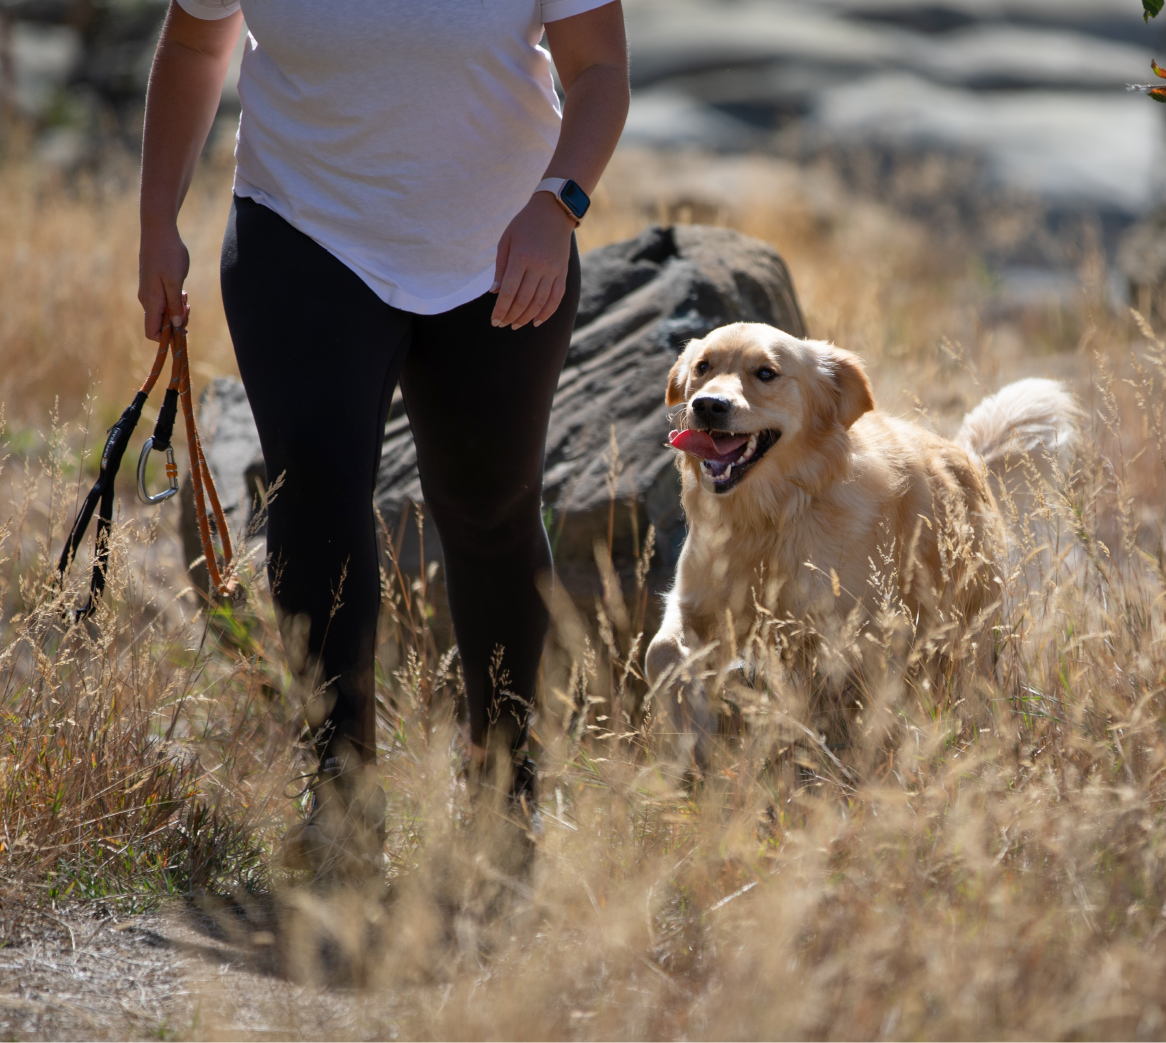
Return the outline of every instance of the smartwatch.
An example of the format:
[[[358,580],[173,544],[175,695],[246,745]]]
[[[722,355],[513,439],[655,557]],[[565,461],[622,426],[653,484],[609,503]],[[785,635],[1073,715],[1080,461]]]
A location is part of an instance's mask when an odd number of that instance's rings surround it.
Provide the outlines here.
[[[550,192],[564,209],[577,223],[581,221],[590,206],[590,200],[586,193],[571,179],[549,177],[542,180],[536,187],[533,194],[543,191]]]

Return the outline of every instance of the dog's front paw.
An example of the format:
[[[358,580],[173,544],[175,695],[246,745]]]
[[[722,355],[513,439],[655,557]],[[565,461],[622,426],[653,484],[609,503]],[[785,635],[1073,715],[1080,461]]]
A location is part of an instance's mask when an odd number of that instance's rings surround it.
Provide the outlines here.
[[[669,715],[673,726],[675,757],[684,764],[694,766],[702,773],[708,768],[711,732],[715,730],[707,696],[703,686],[697,679],[684,682],[674,691]]]
[[[701,771],[707,768],[712,717],[702,679],[681,642],[671,636],[657,635],[649,647],[645,663],[647,677],[652,686],[651,694],[655,707],[653,734],[664,757],[674,761],[686,771],[694,766]]]

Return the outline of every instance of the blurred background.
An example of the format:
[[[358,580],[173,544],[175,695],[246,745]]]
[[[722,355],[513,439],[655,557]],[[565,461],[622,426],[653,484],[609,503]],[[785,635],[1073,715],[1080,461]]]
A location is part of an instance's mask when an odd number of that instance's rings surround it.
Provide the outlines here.
[[[1149,60],[1162,46],[1166,26],[1144,24],[1137,0],[625,0],[631,46],[634,101],[624,141],[645,147],[772,155],[802,161],[830,153],[855,190],[884,196],[948,230],[971,234],[1013,294],[1067,293],[1066,261],[1049,238],[1086,218],[1095,220],[1110,254],[1124,229],[1159,203],[1164,185],[1162,113],[1125,95],[1126,83],[1149,78]],[[30,127],[38,161],[67,172],[97,165],[113,151],[136,152],[140,139],[143,96],[156,37],[167,5],[159,0],[5,0],[0,5],[0,96],[6,116]],[[1002,235],[990,217],[1000,205],[1013,208],[1021,198],[1046,210],[1046,225],[1021,236]],[[238,55],[223,96],[220,136],[230,136],[238,108]],[[926,156],[934,160],[922,177],[895,177],[904,161]]]
[[[1150,58],[1166,53],[1166,25],[1144,24],[1138,0],[625,0],[632,57],[633,102],[623,144],[583,238],[588,247],[637,231],[651,220],[730,224],[770,240],[791,258],[871,203],[929,239],[931,257],[920,270],[960,275],[946,290],[976,297],[979,324],[1016,324],[1028,339],[1025,314],[1073,307],[1083,291],[1119,310],[1142,294],[1148,311],[1166,264],[1158,261],[1154,216],[1166,190],[1163,109],[1126,91],[1127,83],[1148,80]],[[88,382],[122,355],[135,320],[133,192],[149,63],[166,6],[161,0],[0,0],[0,158],[6,174],[0,201],[0,348],[7,360],[0,388],[10,410],[48,404],[40,378],[48,343],[73,361],[52,390],[75,413]],[[234,368],[218,310],[213,256],[222,224],[237,105],[238,52],[207,152],[205,184],[196,185],[183,219],[194,252],[193,299],[216,320],[202,325],[204,362],[218,373]],[[816,335],[846,334],[814,287],[815,273],[795,266],[793,274]],[[845,251],[887,251],[889,244],[869,239],[837,246],[833,259],[846,264]],[[127,313],[94,323],[93,293]],[[951,327],[948,336],[974,341],[969,331]]]

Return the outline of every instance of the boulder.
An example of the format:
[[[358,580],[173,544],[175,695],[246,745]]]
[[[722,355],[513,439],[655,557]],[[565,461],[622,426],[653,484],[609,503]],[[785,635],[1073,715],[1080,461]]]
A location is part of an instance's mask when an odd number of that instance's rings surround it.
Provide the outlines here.
[[[667,373],[686,342],[731,321],[765,321],[800,337],[806,330],[787,268],[773,247],[729,229],[694,225],[667,227],[652,226],[635,238],[591,251],[583,257],[581,299],[574,333],[554,402],[547,442],[544,494],[557,560],[565,566],[591,564],[594,539],[611,535],[616,560],[630,561],[649,523],[657,529],[658,564],[669,574],[685,535],[673,452],[665,447],[670,425],[664,398]],[[208,461],[218,480],[234,531],[244,526],[263,474],[257,436],[240,382],[222,378],[213,382],[203,400],[203,435]],[[415,573],[421,566],[421,539],[426,560],[437,559],[441,542],[428,519],[419,533],[410,504],[424,504],[408,419],[397,400],[387,423],[375,499],[405,569]],[[184,506],[185,530],[194,533],[190,509]]]
[[[1126,230],[1120,240],[1116,259],[1118,268],[1127,282],[1131,304],[1160,330],[1166,321],[1166,209],[1159,209]]]
[[[552,516],[549,527],[558,563],[588,565],[593,559],[593,540],[612,531],[614,556],[625,560],[635,555],[635,536],[655,525],[661,564],[670,568],[684,539],[684,524],[673,452],[665,447],[670,426],[664,395],[668,371],[686,342],[732,321],[765,321],[802,337],[806,331],[787,269],[773,247],[729,229],[681,225],[668,228],[652,226],[635,238],[594,250],[582,258],[582,287],[576,326],[553,406],[546,448],[544,500]],[[401,519],[409,501],[423,502],[408,419],[402,414],[388,424],[375,501],[387,522]],[[414,525],[401,529],[401,560],[411,571],[419,567],[419,543]],[[424,533],[426,558],[439,543],[436,530],[427,523]]]

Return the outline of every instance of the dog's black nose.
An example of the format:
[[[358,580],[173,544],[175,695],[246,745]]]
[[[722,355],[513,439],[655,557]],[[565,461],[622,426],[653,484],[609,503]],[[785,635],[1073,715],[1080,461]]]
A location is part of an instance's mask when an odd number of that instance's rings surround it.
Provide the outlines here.
[[[711,428],[716,426],[717,422],[727,417],[732,410],[732,404],[727,398],[709,395],[703,395],[694,399],[689,406],[694,416]]]

